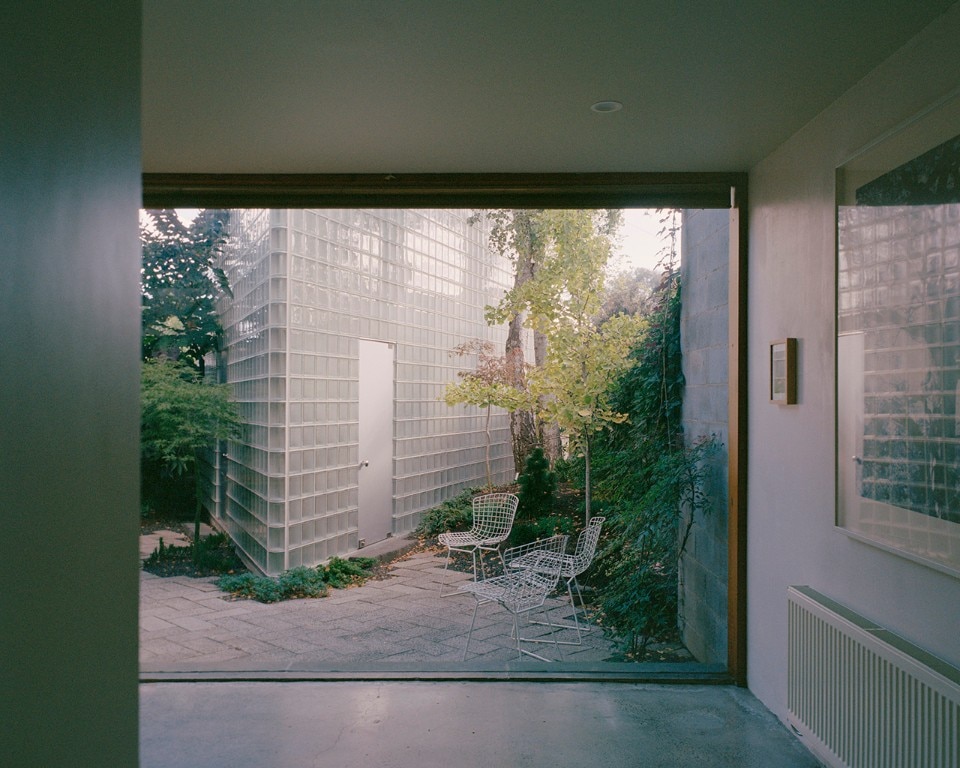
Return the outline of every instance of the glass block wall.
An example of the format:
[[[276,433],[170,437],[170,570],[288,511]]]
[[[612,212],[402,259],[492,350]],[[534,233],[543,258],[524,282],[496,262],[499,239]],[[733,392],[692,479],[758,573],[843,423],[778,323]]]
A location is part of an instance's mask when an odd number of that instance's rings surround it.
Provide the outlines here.
[[[843,206],[839,207],[838,332],[863,335],[862,457],[858,457],[858,491],[863,497],[953,522],[960,522],[960,307],[960,204],[938,205],[870,206]]]
[[[358,548],[359,394],[359,339],[387,342],[394,344],[392,534],[402,534],[415,528],[423,512],[466,488],[486,482],[484,412],[471,406],[449,407],[438,399],[444,384],[475,365],[475,358],[451,356],[453,347],[472,338],[488,339],[502,350],[506,329],[487,327],[483,307],[497,302],[512,281],[510,263],[487,247],[486,225],[469,221],[469,210],[369,210],[241,210],[232,212],[230,243],[223,259],[234,297],[221,305],[225,336],[226,380],[232,384],[246,426],[244,438],[227,449],[225,501],[214,509],[216,517],[249,559],[264,572],[274,574],[299,565],[311,565]],[[507,414],[498,412],[491,421],[493,482],[508,482],[514,475]]]

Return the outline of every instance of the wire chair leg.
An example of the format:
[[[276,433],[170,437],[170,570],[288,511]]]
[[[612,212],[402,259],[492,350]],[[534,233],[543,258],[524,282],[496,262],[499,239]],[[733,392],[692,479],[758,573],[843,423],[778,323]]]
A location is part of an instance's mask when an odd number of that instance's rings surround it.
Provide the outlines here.
[[[588,632],[595,628],[586,622],[587,616],[586,606],[584,601],[579,583],[575,575],[572,579],[580,604],[581,609],[585,618],[585,621],[581,627],[583,631]],[[576,607],[573,601],[573,597],[571,593],[571,603],[575,613],[574,614],[576,617]],[[569,588],[569,582],[568,584],[568,590]]]
[[[445,562],[444,570],[440,588],[440,597],[448,597],[457,594],[457,590],[444,593],[444,589],[447,585],[448,581],[448,571],[449,565],[452,555],[452,551],[448,548],[447,556]]]
[[[523,640],[520,635],[518,620],[518,616],[515,612],[513,615],[513,625],[512,636],[515,636],[517,641],[518,660],[522,660],[523,653],[529,653],[522,649],[521,644]]]
[[[557,639],[557,632],[553,630],[552,634],[555,647],[560,661],[563,661],[564,657],[560,642]],[[551,627],[557,626],[552,623],[550,612],[550,607],[544,602],[544,610],[547,620],[547,624]]]
[[[553,623],[548,605],[544,604],[542,608],[545,614],[546,621],[532,621],[528,615],[528,623],[533,624],[549,626],[556,631],[551,632],[552,639],[532,638],[523,638],[520,634],[518,620],[518,616],[514,614],[514,631],[517,641],[517,646],[519,654],[525,654],[539,660],[547,662],[551,662],[552,660],[528,650],[522,648],[521,643],[546,644],[554,644],[559,660],[563,661],[564,657],[561,645],[575,645],[570,642],[565,643],[557,640],[557,631],[558,625]]]
[[[581,607],[585,610],[585,606],[580,589],[575,577],[571,577],[567,582],[567,587],[568,597],[573,614],[573,623],[553,622],[546,622],[529,619],[531,624],[548,625],[555,629],[571,629],[576,631],[577,637],[576,641],[558,641],[560,645],[564,645],[577,646],[581,645],[583,640],[581,632],[591,631],[593,628],[586,624],[581,624],[578,619],[578,611],[576,603],[574,599],[571,583],[576,587],[577,593],[580,597],[580,601]]]
[[[462,661],[466,660],[468,650],[478,611],[480,605],[480,601],[476,601],[476,603],[470,627],[462,656]]]
[[[445,562],[444,570],[440,588],[440,597],[447,597],[460,594],[459,590],[455,589],[446,593],[444,590],[448,583],[449,567],[453,551],[466,552],[466,550],[456,550],[448,548],[447,556]],[[476,549],[470,551],[472,559],[473,575],[473,581],[477,580],[477,560]]]
[[[574,627],[577,635],[577,645],[581,645],[582,641],[580,625],[577,615],[578,612],[571,588],[571,581],[567,580],[567,590],[573,614]],[[573,581],[575,581],[575,576],[572,580]]]

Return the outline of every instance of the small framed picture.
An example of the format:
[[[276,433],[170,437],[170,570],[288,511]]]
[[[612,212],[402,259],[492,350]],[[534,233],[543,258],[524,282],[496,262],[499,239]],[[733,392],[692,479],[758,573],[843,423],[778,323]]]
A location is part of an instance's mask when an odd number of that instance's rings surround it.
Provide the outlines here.
[[[797,347],[797,340],[792,337],[770,343],[770,401],[779,404],[788,405],[797,403],[796,351]]]

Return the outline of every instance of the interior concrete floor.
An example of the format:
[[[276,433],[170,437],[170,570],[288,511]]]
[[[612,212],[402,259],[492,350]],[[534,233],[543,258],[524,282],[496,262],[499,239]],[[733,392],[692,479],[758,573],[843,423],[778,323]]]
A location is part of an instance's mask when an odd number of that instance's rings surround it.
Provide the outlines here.
[[[788,730],[746,690],[725,686],[683,686],[595,683],[470,682],[227,682],[151,683],[141,685],[141,768],[203,768],[370,766],[379,768],[484,767],[642,766],[649,768],[683,766],[757,768],[810,768],[820,765]]]

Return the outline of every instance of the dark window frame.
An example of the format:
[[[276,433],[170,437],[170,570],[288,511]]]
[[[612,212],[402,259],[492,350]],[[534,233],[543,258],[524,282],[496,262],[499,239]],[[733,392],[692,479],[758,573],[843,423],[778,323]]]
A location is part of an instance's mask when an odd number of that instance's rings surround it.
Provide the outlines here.
[[[179,207],[369,208],[458,207],[483,208],[730,208],[729,348],[728,593],[728,676],[737,684],[745,687],[747,674],[746,553],[747,505],[747,174],[742,172],[712,172],[704,173],[595,173],[361,174],[206,174],[144,173],[142,201],[144,208]]]

